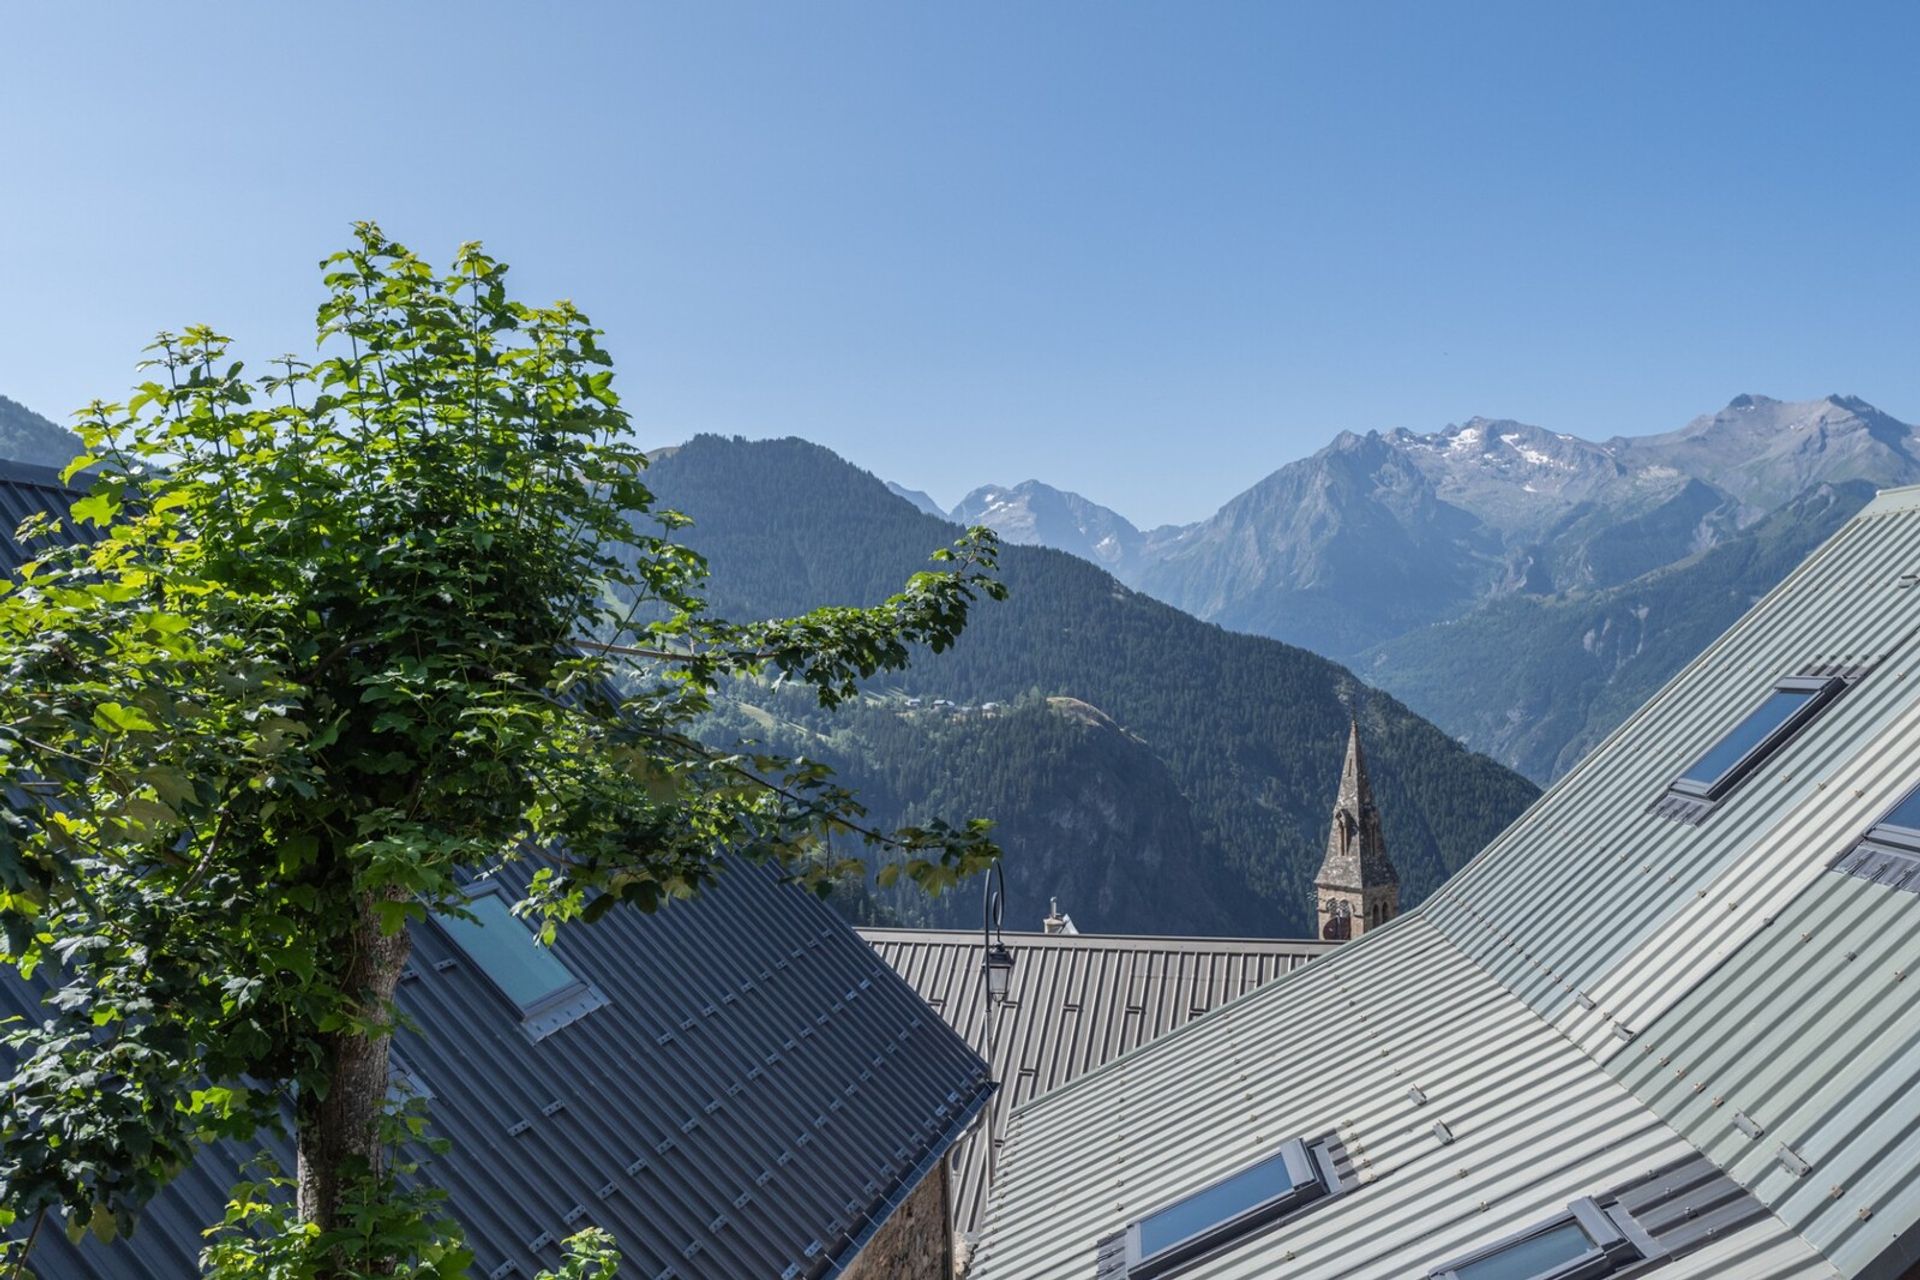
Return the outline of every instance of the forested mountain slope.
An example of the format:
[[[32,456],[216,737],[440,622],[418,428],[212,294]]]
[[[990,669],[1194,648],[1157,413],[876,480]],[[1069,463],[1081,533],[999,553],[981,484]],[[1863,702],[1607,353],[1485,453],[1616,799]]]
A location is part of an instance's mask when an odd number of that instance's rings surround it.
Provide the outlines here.
[[[893,821],[936,801],[947,816],[983,812],[1001,821],[1016,915],[1039,913],[1054,892],[1085,928],[1281,935],[1310,929],[1310,880],[1319,860],[1342,758],[1349,708],[1357,708],[1406,903],[1418,901],[1516,815],[1537,793],[1529,782],[1456,742],[1333,662],[1294,647],[1208,625],[1126,587],[1085,561],[1046,548],[1006,546],[1001,560],[1011,599],[983,607],[952,651],[922,661],[849,714],[827,718],[788,697],[746,687],[727,727],[791,744],[803,735],[854,781],[869,784],[877,815]],[[696,523],[680,536],[710,559],[714,610],[724,616],[763,616],[884,598],[960,532],[826,450],[799,440],[749,442],[700,436],[656,462],[648,483]],[[972,898],[939,905],[934,917],[965,924],[978,906]],[[936,698],[976,710],[933,708]]]
[[[1856,480],[1815,488],[1726,543],[1625,584],[1596,592],[1558,596],[1511,595],[1490,602],[1459,620],[1438,624],[1377,646],[1357,662],[1359,671],[1532,778],[1550,779],[1566,771],[1872,498],[1875,486]]]
[[[981,608],[962,643],[832,716],[792,693],[745,685],[711,722],[715,734],[759,739],[831,760],[888,824],[986,813],[1001,822],[1017,923],[1031,927],[1053,894],[1089,929],[1299,935],[1311,927],[1309,884],[1322,848],[1350,707],[1359,709],[1407,902],[1419,899],[1520,811],[1536,792],[1524,779],[1461,748],[1396,702],[1367,689],[1336,664],[1282,644],[1222,630],[1130,590],[1085,561],[1039,547],[1006,547],[1003,562],[1013,599]],[[888,595],[960,531],[823,449],[795,440],[749,443],[704,437],[657,455],[649,483],[698,522],[683,536],[712,561],[714,610],[735,617],[801,612],[820,603],[870,602]],[[61,464],[78,449],[72,435],[7,401],[0,401],[0,455]],[[970,894],[936,904],[902,891],[885,904],[908,919],[971,924],[978,905]]]
[[[1756,598],[1827,531],[1858,489],[1920,483],[1920,431],[1857,397],[1838,395],[1796,402],[1742,395],[1676,430],[1593,442],[1508,419],[1475,418],[1434,432],[1343,432],[1324,448],[1261,479],[1203,522],[1137,535],[1124,557],[1093,554],[1081,525],[1033,519],[1027,504],[1004,502],[980,507],[981,521],[1103,563],[1132,585],[1210,621],[1296,643],[1350,664],[1474,747],[1545,782],[1563,771],[1694,651],[1681,637],[1713,636],[1741,611],[1728,602]],[[1032,483],[1065,510],[1085,501]],[[1098,509],[1109,525],[1130,528],[1117,514]]]
[[[80,441],[71,431],[59,426],[15,401],[0,394],[0,458],[52,467],[63,466],[80,452]]]

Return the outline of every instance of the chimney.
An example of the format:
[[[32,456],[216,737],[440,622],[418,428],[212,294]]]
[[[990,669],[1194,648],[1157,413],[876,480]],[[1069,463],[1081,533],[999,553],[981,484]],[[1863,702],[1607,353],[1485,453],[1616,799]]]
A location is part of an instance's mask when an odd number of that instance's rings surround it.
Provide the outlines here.
[[[1077,935],[1078,931],[1069,915],[1061,913],[1058,907],[1057,898],[1050,898],[1050,914],[1043,920],[1043,932],[1049,935]]]

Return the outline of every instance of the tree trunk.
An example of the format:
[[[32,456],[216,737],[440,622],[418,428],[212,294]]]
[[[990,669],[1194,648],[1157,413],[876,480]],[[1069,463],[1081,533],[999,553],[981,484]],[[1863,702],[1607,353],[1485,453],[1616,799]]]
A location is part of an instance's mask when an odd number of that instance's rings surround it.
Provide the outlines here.
[[[389,1087],[390,1006],[411,947],[405,927],[389,935],[382,932],[374,897],[363,897],[351,938],[351,956],[342,984],[362,1017],[378,1020],[381,1030],[374,1036],[335,1033],[321,1037],[328,1081],[324,1097],[315,1092],[300,1097],[297,1109],[297,1207],[300,1218],[327,1231],[336,1225],[345,1197],[360,1175],[380,1176],[385,1163],[380,1130]],[[389,901],[405,897],[403,890],[387,890]]]

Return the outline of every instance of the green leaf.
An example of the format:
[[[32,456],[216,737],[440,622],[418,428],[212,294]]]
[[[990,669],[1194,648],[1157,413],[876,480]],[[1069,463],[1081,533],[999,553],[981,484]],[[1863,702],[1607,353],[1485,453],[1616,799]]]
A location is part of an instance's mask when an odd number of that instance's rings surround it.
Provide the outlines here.
[[[70,515],[77,522],[89,522],[101,527],[109,525],[118,509],[118,504],[103,490],[97,490],[87,496],[75,501],[70,508]]]
[[[114,702],[108,701],[97,704],[94,711],[93,722],[100,728],[120,732],[143,731],[154,731],[158,727],[142,711]]]

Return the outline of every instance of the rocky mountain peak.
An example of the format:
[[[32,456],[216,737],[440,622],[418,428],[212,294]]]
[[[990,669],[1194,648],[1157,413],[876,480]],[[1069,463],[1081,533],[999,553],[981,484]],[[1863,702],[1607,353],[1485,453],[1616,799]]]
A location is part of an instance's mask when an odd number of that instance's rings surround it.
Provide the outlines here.
[[[1440,496],[1501,530],[1532,530],[1556,518],[1573,505],[1590,500],[1621,477],[1624,469],[1608,447],[1513,419],[1477,416],[1430,433],[1397,432],[1393,440],[1430,481]]]
[[[888,480],[885,487],[896,496],[903,499],[925,513],[945,519],[948,513],[937,504],[933,498],[923,491],[909,488]]]
[[[1363,433],[1347,429],[1340,430],[1321,452],[1325,453],[1342,452],[1363,452],[1372,449],[1377,450],[1385,438],[1378,430],[1370,430]]]
[[[1132,586],[1210,620],[1348,657],[1412,627],[1453,619],[1485,599],[1602,590],[1720,545],[1816,485],[1920,483],[1920,442],[1915,429],[1849,393],[1795,402],[1745,392],[1673,431],[1593,441],[1510,417],[1476,415],[1423,434],[1409,429],[1340,431],[1315,453],[1263,476],[1202,522],[1141,533],[1111,510],[1036,481],[978,489],[951,513],[958,520],[988,523],[1011,542],[1041,543],[1094,560]]]
[[[1697,477],[1732,497],[1740,505],[1743,521],[1755,519],[1815,484],[1865,479],[1884,486],[1920,481],[1920,452],[1913,428],[1854,395],[1831,395],[1808,401],[1786,401],[1744,393],[1715,413],[1698,417],[1671,433],[1610,441],[1630,463],[1645,468],[1657,467]]]
[[[985,485],[967,494],[948,515],[952,520],[965,525],[987,525],[1009,543],[1049,546],[1068,551],[1116,571],[1132,562],[1141,551],[1145,538],[1135,526],[1113,511],[1076,494],[1031,479],[1014,486]]]

